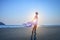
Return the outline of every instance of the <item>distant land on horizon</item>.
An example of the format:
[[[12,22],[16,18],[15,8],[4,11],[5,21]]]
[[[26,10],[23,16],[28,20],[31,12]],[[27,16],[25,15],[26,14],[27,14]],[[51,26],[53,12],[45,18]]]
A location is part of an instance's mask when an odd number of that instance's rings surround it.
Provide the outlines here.
[[[6,25],[2,22],[0,22],[0,25]]]

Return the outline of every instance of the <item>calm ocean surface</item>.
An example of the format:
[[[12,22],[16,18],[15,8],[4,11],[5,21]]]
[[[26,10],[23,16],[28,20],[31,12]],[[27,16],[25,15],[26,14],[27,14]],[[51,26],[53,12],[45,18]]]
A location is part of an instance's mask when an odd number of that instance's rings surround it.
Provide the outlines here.
[[[30,40],[31,38],[31,32],[32,34],[31,30],[32,32],[32,27],[25,27],[21,25],[4,25],[6,26],[1,25],[0,28],[0,40]],[[38,27],[37,30],[37,40],[60,40],[60,26],[41,26],[43,27]]]

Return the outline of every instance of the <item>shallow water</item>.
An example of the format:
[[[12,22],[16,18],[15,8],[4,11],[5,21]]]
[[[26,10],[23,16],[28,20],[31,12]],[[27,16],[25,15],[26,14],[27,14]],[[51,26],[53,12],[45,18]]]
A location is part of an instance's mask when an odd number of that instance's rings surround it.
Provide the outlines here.
[[[19,27],[21,26],[17,27],[12,27],[12,26],[11,24],[11,28],[7,27],[3,28],[0,27],[0,40],[30,40],[31,38],[31,34],[32,28],[30,27]],[[60,26],[58,27],[57,25],[56,27],[50,26],[52,27],[48,26],[50,27],[38,27],[37,30],[37,40],[60,40]]]

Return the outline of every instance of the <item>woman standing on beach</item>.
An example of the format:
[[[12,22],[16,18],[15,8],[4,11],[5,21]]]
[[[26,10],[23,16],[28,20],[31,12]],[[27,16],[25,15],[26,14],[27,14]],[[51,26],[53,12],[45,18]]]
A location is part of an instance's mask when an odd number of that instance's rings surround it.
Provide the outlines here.
[[[36,11],[35,16],[32,22],[33,22],[33,28],[31,38],[31,40],[36,40],[36,31],[38,20],[38,11],[37,13]]]

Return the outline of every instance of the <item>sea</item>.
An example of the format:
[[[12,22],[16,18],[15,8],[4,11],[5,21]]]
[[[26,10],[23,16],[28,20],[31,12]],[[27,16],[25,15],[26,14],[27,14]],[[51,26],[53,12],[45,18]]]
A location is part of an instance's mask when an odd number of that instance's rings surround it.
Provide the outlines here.
[[[32,28],[33,27],[26,27],[19,25],[0,25],[0,40],[31,40]],[[36,31],[36,40],[60,40],[60,25],[41,25],[43,26],[39,26]]]

